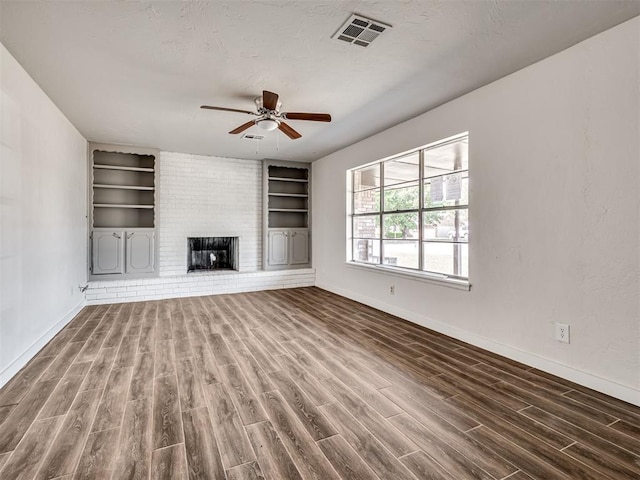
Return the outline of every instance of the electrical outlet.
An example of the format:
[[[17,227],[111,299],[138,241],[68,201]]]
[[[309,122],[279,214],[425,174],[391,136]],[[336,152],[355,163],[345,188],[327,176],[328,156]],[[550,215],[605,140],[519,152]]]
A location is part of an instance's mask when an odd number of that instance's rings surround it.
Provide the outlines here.
[[[555,330],[556,340],[560,342],[566,343],[570,343],[570,328],[568,324],[555,323]]]
[[[390,293],[391,295],[395,295],[395,287],[396,286],[392,285],[390,287]]]

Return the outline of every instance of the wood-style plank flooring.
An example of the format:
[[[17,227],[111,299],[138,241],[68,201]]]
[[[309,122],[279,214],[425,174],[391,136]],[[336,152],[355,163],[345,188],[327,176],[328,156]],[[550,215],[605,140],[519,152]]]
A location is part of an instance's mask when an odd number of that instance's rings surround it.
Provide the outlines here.
[[[150,479],[423,480],[640,479],[640,409],[631,405],[316,288],[294,289],[87,307],[0,391],[0,479]]]

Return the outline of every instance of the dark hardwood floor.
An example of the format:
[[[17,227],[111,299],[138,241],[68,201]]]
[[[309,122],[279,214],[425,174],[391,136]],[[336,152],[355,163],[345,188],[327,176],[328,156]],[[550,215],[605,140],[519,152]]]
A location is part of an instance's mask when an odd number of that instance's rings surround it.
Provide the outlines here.
[[[316,288],[296,289],[87,307],[0,391],[0,479],[12,479],[287,479],[322,480],[355,479],[423,480],[640,479],[640,409],[615,399]]]

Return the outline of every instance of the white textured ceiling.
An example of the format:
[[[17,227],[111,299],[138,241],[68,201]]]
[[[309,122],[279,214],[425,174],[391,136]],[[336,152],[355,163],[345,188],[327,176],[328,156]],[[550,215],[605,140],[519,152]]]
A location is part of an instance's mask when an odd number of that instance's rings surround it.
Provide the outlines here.
[[[373,0],[231,1],[103,1],[53,2],[0,0],[0,40],[88,140],[154,147],[169,151],[241,158],[271,158],[312,161],[434,107],[564,49],[580,41],[640,14],[640,1],[536,1],[450,1]],[[258,143],[226,133],[251,118],[245,114],[200,110],[202,104],[254,110],[253,98],[265,89],[280,93],[284,111],[328,112],[334,117],[331,124],[297,121],[288,122],[304,136],[293,141],[276,130]],[[390,24],[394,27],[365,49],[329,38],[353,12]],[[257,126],[247,132],[259,133]]]

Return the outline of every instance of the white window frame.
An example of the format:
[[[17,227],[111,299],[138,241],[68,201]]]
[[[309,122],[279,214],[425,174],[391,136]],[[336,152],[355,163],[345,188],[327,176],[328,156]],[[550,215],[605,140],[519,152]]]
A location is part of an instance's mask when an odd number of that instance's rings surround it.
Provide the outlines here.
[[[354,267],[382,273],[408,277],[431,283],[441,284],[465,290],[470,290],[469,276],[465,276],[424,270],[424,243],[445,243],[459,246],[458,255],[462,254],[462,244],[469,248],[470,238],[463,242],[456,238],[451,241],[435,240],[429,240],[424,238],[423,218],[425,213],[436,211],[470,210],[470,201],[461,205],[434,207],[424,207],[424,192],[425,180],[454,173],[466,174],[469,179],[469,165],[464,169],[452,170],[440,175],[424,177],[424,151],[469,138],[469,132],[460,134],[379,160],[355,167],[347,171],[347,265]],[[414,213],[418,213],[418,268],[402,267],[384,263],[384,233],[383,216],[392,213]],[[419,168],[418,188],[419,203],[417,209],[400,210],[385,212],[384,207],[384,167],[386,163],[417,153],[419,157]],[[378,211],[362,213],[355,213],[355,204],[356,192],[378,189],[380,198]],[[357,260],[354,249],[355,239],[379,241],[379,253],[378,263],[374,263]],[[380,165],[380,186],[368,189],[355,190],[355,171]],[[365,238],[355,237],[354,222],[356,218],[364,216],[378,216],[380,231],[377,237]],[[410,183],[415,181],[406,181]]]

